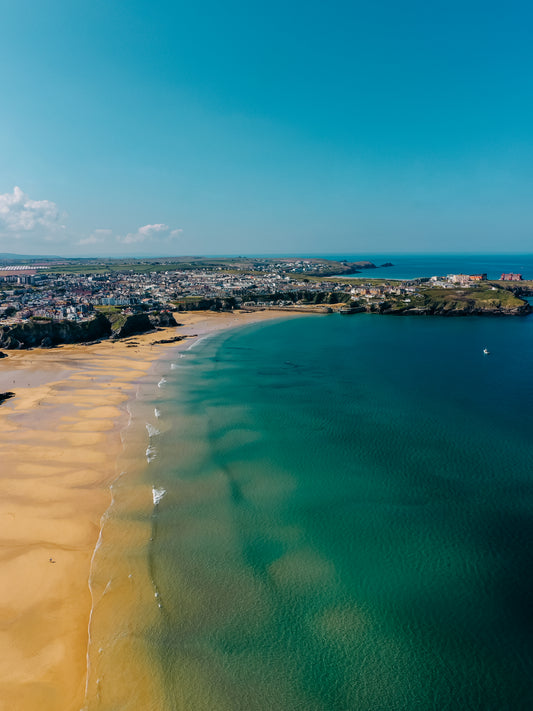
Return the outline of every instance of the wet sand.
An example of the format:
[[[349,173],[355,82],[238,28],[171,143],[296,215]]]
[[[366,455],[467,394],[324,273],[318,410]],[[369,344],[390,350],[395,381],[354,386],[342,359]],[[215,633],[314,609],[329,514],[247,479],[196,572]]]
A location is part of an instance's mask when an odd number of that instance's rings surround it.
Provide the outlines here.
[[[182,326],[117,342],[107,341],[89,346],[77,345],[48,350],[14,351],[0,361],[0,392],[11,390],[17,395],[0,406],[0,473],[3,494],[0,504],[0,709],[14,711],[78,711],[84,704],[87,664],[86,660],[91,599],[88,583],[92,555],[99,537],[100,520],[110,503],[110,485],[117,475],[117,458],[121,451],[120,431],[127,423],[126,401],[134,395],[138,383],[162,353],[190,346],[190,339],[169,346],[152,342],[178,334],[204,336],[214,331],[268,319],[300,315],[266,311],[250,313],[222,314],[200,312],[176,315]]]

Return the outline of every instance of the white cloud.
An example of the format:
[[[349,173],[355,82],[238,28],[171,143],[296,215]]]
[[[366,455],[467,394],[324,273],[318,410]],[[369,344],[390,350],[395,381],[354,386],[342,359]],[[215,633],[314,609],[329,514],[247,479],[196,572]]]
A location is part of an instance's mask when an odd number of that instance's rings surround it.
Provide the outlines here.
[[[37,250],[42,243],[56,243],[71,252],[83,247],[100,252],[116,252],[120,245],[139,245],[144,244],[151,249],[163,249],[184,232],[181,228],[173,228],[163,223],[148,224],[122,236],[107,228],[97,228],[88,233],[74,233],[63,224],[66,214],[60,210],[56,204],[49,200],[32,200],[20,187],[15,186],[12,191],[0,195],[0,238],[3,250],[8,241],[25,237],[26,246]]]
[[[94,230],[88,237],[80,239],[77,244],[80,245],[92,245],[101,244],[112,236],[112,230],[99,228]]]
[[[158,240],[167,239],[173,239],[179,236],[183,231],[181,228],[177,229],[171,229],[168,225],[161,223],[149,224],[138,228],[136,232],[129,233],[124,236],[117,236],[117,240],[123,244],[132,244],[150,241],[157,237]]]
[[[166,232],[170,229],[167,225],[159,223],[160,224],[146,225],[139,228],[138,232],[143,235],[147,237],[159,232]]]
[[[30,233],[54,232],[65,227],[60,224],[61,216],[58,207],[54,202],[47,200],[33,200],[16,185],[11,193],[0,194],[0,232],[12,234],[15,238]]]

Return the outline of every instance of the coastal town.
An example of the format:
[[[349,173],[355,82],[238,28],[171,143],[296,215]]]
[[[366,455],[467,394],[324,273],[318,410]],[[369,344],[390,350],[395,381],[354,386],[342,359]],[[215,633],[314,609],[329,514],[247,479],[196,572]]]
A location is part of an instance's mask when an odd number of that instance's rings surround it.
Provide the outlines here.
[[[216,311],[239,309],[312,309],[322,311],[429,314],[487,313],[520,314],[529,312],[531,308],[525,297],[533,295],[533,282],[524,279],[522,274],[502,273],[498,280],[488,280],[486,274],[452,274],[408,280],[371,278],[376,265],[368,261],[350,262],[321,259],[284,258],[241,258],[222,259],[78,260],[35,260],[29,263],[0,263],[0,325],[5,333],[10,327],[27,322],[66,321],[77,323],[91,320],[101,313],[122,325],[126,317],[136,314],[208,309]]]
[[[138,262],[110,271],[92,265],[91,271],[70,273],[64,264],[0,265],[0,313],[12,323],[32,317],[56,319],[68,318],[78,320],[89,318],[94,310],[106,306],[118,307],[128,311],[158,309],[229,308],[266,302],[280,306],[294,302],[293,293],[303,289],[312,292],[342,290],[340,282],[310,281],[311,274],[315,279],[322,273],[331,273],[332,265],[326,261],[312,262],[308,260],[262,260],[249,266],[232,261],[223,265],[198,265],[192,268],[179,268],[180,264],[169,264],[164,261]],[[272,299],[273,294],[280,298]]]

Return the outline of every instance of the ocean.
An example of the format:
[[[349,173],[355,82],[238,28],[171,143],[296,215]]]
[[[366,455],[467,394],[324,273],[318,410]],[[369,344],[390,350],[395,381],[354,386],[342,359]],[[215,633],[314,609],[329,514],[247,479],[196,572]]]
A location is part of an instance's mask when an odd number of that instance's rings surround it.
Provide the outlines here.
[[[489,279],[499,279],[502,273],[517,273],[522,274],[524,279],[533,279],[533,254],[492,254],[488,255],[472,254],[405,254],[384,253],[365,256],[357,255],[332,255],[328,258],[334,259],[352,261],[367,259],[377,265],[378,269],[360,272],[363,276],[367,275],[371,277],[402,279],[410,279],[419,277],[442,276],[449,274],[463,273],[470,274],[487,273]],[[380,267],[386,262],[392,263],[393,267]]]
[[[360,314],[313,316],[263,323],[217,334],[180,353],[169,352],[140,389],[125,436],[125,452],[90,577],[94,603],[89,656],[88,710],[151,709],[158,711],[529,711],[533,706],[533,475],[532,400],[533,317],[440,319],[436,317],[391,317]]]

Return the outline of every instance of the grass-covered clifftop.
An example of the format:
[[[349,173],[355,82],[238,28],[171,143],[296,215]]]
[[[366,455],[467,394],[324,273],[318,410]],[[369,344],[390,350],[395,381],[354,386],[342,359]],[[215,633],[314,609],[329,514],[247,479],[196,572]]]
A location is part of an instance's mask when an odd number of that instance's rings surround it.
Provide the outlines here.
[[[8,350],[41,347],[52,347],[63,344],[86,343],[110,337],[123,338],[164,327],[178,326],[172,314],[168,312],[125,314],[115,307],[108,307],[101,310],[96,310],[94,318],[86,321],[78,322],[67,320],[57,321],[41,318],[32,318],[24,322],[0,327],[0,346]]]
[[[531,309],[530,305],[525,301],[506,289],[483,285],[476,287],[456,288],[423,287],[408,300],[398,298],[383,305],[382,313],[446,315],[452,316],[469,315],[519,315],[529,313]]]
[[[67,320],[57,321],[42,319],[33,319],[17,324],[3,326],[0,331],[0,346],[8,349],[29,348],[41,346],[50,347],[65,343],[84,343],[107,337],[111,334],[111,326],[109,321],[103,314],[97,313],[93,319],[79,323]]]

